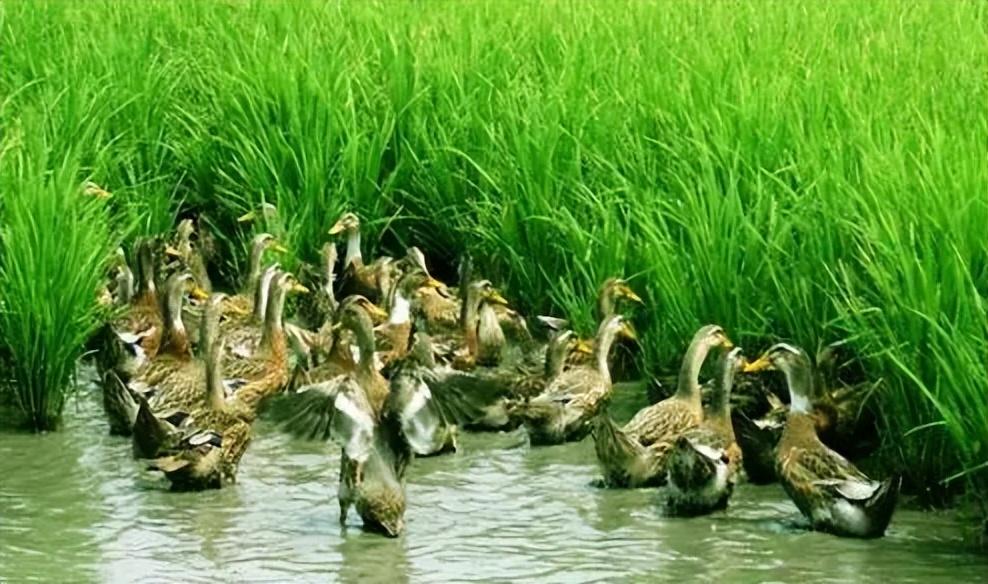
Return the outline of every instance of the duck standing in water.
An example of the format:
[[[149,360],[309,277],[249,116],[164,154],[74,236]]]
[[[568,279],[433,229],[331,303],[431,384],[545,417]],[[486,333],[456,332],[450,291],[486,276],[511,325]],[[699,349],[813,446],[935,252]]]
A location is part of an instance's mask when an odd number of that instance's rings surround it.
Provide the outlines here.
[[[733,491],[741,465],[742,453],[736,441],[730,416],[730,397],[735,375],[745,363],[740,347],[735,347],[723,355],[709,407],[700,426],[687,431],[677,440],[669,456],[668,469],[669,496],[667,505],[674,514],[689,516],[698,515],[725,508]]]
[[[805,517],[809,519],[814,529],[842,536],[872,538],[884,535],[896,505],[901,479],[872,480],[839,454],[822,443],[818,437],[810,399],[813,394],[814,375],[808,358],[802,350],[789,344],[780,343],[773,346],[757,360],[745,366],[744,372],[755,372],[770,369],[780,370],[785,374],[791,398],[789,414],[777,450],[776,461],[777,473],[787,493]]]
[[[340,523],[345,524],[350,506],[355,506],[366,528],[395,538],[403,531],[406,502],[404,486],[405,472],[414,451],[403,429],[415,425],[402,418],[410,412],[399,409],[388,382],[377,369],[375,363],[375,339],[370,312],[379,310],[363,296],[350,296],[340,304],[338,320],[340,325],[354,333],[359,350],[359,360],[354,371],[303,387],[283,401],[282,425],[288,431],[300,437],[312,439],[332,439],[342,446],[339,489]],[[406,404],[430,400],[430,396],[424,394],[407,397]]]
[[[618,427],[604,410],[597,418],[594,431],[596,451],[606,485],[614,487],[632,487],[655,486],[662,484],[666,478],[668,454],[679,437],[686,431],[699,425],[702,419],[701,390],[698,379],[701,368],[710,350],[716,347],[730,348],[732,344],[720,326],[708,325],[703,327],[694,335],[683,361],[679,374],[677,391],[673,396],[640,410],[624,427]]]

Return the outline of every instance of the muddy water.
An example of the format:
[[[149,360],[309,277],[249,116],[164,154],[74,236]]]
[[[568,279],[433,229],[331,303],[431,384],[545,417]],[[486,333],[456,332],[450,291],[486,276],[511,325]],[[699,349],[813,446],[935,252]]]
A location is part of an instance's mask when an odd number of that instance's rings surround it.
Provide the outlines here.
[[[523,433],[466,436],[460,454],[416,461],[410,473],[407,533],[394,541],[362,532],[354,513],[348,526],[340,527],[335,496],[339,451],[331,445],[304,443],[284,436],[262,420],[241,468],[239,485],[219,491],[183,494],[166,492],[166,483],[131,460],[128,441],[107,436],[96,390],[83,392],[69,407],[65,431],[43,436],[0,434],[0,581],[211,582],[242,581],[344,582],[527,581],[560,582],[708,580],[798,582],[988,582],[988,559],[963,545],[964,525],[948,515],[899,510],[886,538],[874,541],[845,540],[804,530],[797,511],[778,487],[740,486],[727,512],[690,520],[663,517],[658,490],[601,490],[591,485],[596,473],[591,442],[530,450]]]

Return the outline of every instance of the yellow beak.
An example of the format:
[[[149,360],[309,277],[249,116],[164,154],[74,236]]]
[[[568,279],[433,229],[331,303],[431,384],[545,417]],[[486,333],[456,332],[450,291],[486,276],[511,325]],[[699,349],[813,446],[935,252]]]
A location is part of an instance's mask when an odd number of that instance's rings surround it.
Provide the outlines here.
[[[574,343],[573,351],[574,350],[579,353],[588,354],[592,354],[593,347],[592,343],[587,341],[583,339],[577,339]]]
[[[624,298],[635,303],[644,304],[643,299],[639,296],[629,287],[625,285],[620,288],[620,291]]]
[[[284,254],[288,253],[288,249],[281,244],[277,242],[273,242],[270,247],[270,249],[278,253]]]
[[[445,288],[445,284],[438,280],[431,277],[427,277],[426,281],[424,282],[423,286],[431,288],[440,289]]]
[[[487,300],[493,303],[504,305],[508,305],[508,301],[497,291],[492,291],[487,295]]]
[[[288,290],[295,293],[303,294],[307,294],[311,291],[306,287],[298,282],[294,282]]]
[[[722,346],[723,349],[728,351],[734,348],[734,344],[729,338],[725,337]]]
[[[341,233],[346,230],[346,225],[343,223],[338,221],[329,231],[329,235],[337,235]]]
[[[192,287],[190,293],[191,297],[197,300],[203,301],[209,298],[209,295],[204,289],[197,285]]]
[[[256,217],[256,212],[252,210],[244,214],[237,218],[237,221],[242,223],[247,222],[253,221]]]
[[[630,322],[624,321],[621,331],[623,335],[628,339],[637,341],[638,337],[637,333],[633,326]]]
[[[164,254],[174,257],[181,257],[182,254],[174,247],[170,244],[165,246]]]
[[[774,369],[774,366],[767,355],[763,355],[753,362],[746,362],[741,372],[748,373],[752,373]]]
[[[388,318],[388,313],[379,307],[375,304],[368,302],[366,308],[369,314],[374,318],[382,320]]]

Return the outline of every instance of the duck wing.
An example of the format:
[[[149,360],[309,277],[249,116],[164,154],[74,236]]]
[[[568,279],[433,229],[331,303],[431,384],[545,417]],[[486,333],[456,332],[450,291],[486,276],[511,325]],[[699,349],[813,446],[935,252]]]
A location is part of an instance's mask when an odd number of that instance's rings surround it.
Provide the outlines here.
[[[851,501],[865,501],[871,498],[881,486],[881,482],[869,478],[841,455],[825,447],[815,449],[793,448],[781,460],[781,470],[784,477],[795,486],[801,486],[805,489],[818,489]]]
[[[364,391],[352,376],[347,375],[326,381],[300,387],[296,393],[282,396],[272,407],[273,414],[283,429],[298,437],[311,440],[332,440],[340,445],[349,458],[359,462],[366,461],[374,447],[374,435],[377,424],[373,411]]]

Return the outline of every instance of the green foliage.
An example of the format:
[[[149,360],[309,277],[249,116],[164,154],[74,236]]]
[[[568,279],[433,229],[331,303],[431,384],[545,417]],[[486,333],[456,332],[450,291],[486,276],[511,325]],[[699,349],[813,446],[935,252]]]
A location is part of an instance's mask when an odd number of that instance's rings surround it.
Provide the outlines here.
[[[0,233],[2,256],[0,263],[0,341],[7,370],[1,391],[10,392],[26,426],[39,431],[58,427],[76,367],[87,340],[99,324],[103,315],[96,301],[95,291],[100,283],[111,237],[104,200],[83,196],[73,155],[60,159],[48,156],[52,145],[45,140],[46,129],[40,122],[40,115],[24,115],[14,128],[9,127],[0,163],[0,192],[3,198],[3,221]]]
[[[234,218],[266,201],[276,203],[280,215],[253,227],[278,233],[302,260],[312,260],[340,210],[355,209],[366,222],[365,254],[416,242],[439,265],[450,265],[467,248],[525,310],[570,316],[585,333],[593,329],[592,295],[610,274],[630,275],[649,303],[639,316],[645,370],[673,366],[693,330],[704,322],[720,322],[753,353],[778,337],[815,349],[824,342],[847,338],[880,386],[872,403],[882,415],[887,459],[921,485],[960,475],[988,493],[988,313],[988,215],[986,143],[986,7],[982,2],[673,2],[619,2],[608,7],[568,2],[163,2],[128,11],[119,0],[81,3],[5,2],[0,93],[7,96],[5,119],[59,95],[68,128],[92,126],[84,142],[77,130],[52,132],[50,160],[72,159],[114,192],[113,216],[150,234],[167,229],[177,211],[202,211],[232,251],[251,236]],[[228,253],[234,275],[244,260]]]

